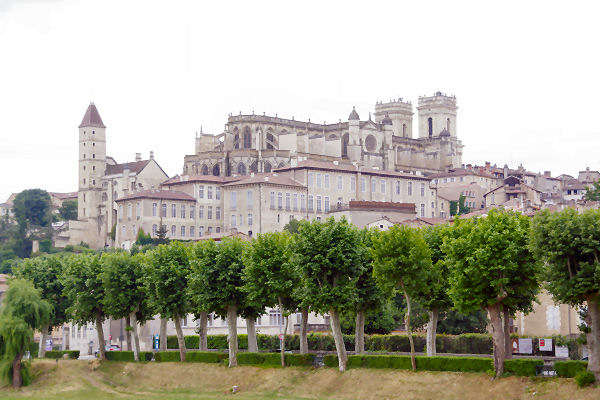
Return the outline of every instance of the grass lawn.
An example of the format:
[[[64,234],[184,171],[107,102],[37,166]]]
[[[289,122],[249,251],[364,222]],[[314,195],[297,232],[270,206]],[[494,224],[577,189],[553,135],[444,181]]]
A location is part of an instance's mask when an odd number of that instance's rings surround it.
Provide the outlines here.
[[[510,377],[494,380],[482,373],[421,372],[363,369],[354,369],[342,374],[332,368],[263,368],[246,366],[229,369],[222,365],[191,363],[131,363],[65,360],[37,360],[33,362],[34,380],[32,385],[16,391],[6,387],[0,388],[0,399],[155,399],[159,400],[182,399],[220,399],[230,397],[243,400],[258,399],[360,399],[372,400],[401,399],[469,400],[473,399],[500,400],[542,399],[553,400],[596,400],[600,398],[600,388],[578,389],[572,379],[552,378],[531,378]],[[233,395],[229,392],[234,384],[240,388],[239,393]]]

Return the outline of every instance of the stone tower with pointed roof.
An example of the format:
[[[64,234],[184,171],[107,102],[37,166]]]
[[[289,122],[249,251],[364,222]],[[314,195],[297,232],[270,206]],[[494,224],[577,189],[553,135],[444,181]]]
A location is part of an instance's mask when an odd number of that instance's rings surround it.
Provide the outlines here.
[[[79,135],[78,208],[78,219],[83,221],[90,220],[100,225],[100,219],[102,218],[101,209],[102,178],[106,169],[106,128],[95,105],[91,101],[79,126]]]

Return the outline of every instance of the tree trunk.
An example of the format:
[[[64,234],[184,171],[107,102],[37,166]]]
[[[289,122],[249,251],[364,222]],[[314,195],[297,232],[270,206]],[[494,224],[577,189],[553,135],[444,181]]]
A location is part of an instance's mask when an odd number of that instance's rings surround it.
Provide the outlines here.
[[[246,319],[247,329],[248,351],[251,352],[256,353],[258,352],[258,348],[256,332],[256,324],[255,326],[256,320],[253,318],[248,318]]]
[[[208,313],[206,312],[201,312],[200,314],[199,337],[199,350],[202,351],[206,351],[208,350],[207,341],[207,327]]]
[[[227,314],[228,336],[229,358],[229,368],[238,366],[237,361],[238,342],[237,331],[237,305],[227,305]]]
[[[162,351],[167,351],[167,325],[168,319],[166,318],[161,318],[160,321],[159,343],[159,350]]]
[[[96,319],[96,328],[98,336],[98,340],[100,359],[102,360],[106,360],[105,347],[105,342],[103,329],[102,322],[102,316],[98,312]]]
[[[427,333],[426,342],[427,356],[431,357],[432,356],[436,356],[437,352],[436,345],[436,340],[437,326],[439,311],[437,308],[433,308],[433,309],[429,311],[429,321],[427,325]]]
[[[329,311],[330,323],[336,347],[339,365],[339,369],[342,373],[346,370],[347,360],[347,353],[346,351],[340,324],[339,315],[337,311],[333,309]]]
[[[410,324],[411,308],[410,299],[408,294],[402,283],[405,298],[407,305],[407,312],[405,318],[405,322],[407,333],[409,339],[411,354],[411,360],[412,370],[416,372],[416,363],[414,343]]]
[[[502,375],[504,371],[505,348],[504,333],[501,318],[501,304],[495,304],[487,307],[490,317],[492,330],[493,342],[494,363],[494,367],[496,374],[496,378]]]
[[[588,370],[595,374],[596,380],[600,380],[600,303],[600,297],[596,295],[591,299],[587,299],[588,309],[588,314],[590,315],[591,323],[591,331],[587,338],[591,338],[591,343],[589,343],[589,351],[588,355],[589,359],[588,364]]]
[[[40,340],[38,354],[38,358],[43,358],[45,357],[46,349],[45,343],[47,339],[48,335],[49,328],[47,324],[46,326],[42,327],[40,334]]]
[[[285,367],[285,335],[286,333],[284,328],[283,332],[280,332],[281,337],[280,342],[280,355],[281,363],[282,367]],[[280,297],[278,299],[280,313],[282,320],[284,314],[282,301]],[[281,323],[280,326],[281,328]]]
[[[356,316],[355,325],[355,354],[364,354],[364,332],[365,316],[365,312],[366,311],[362,310],[357,312]]]
[[[18,353],[15,357],[12,363],[13,371],[12,384],[13,388],[18,388],[22,387],[23,383],[21,374],[21,370],[22,366],[21,362],[23,355],[23,353]]]
[[[137,318],[136,314],[137,310],[133,311],[130,315],[131,333],[133,337],[133,345],[134,361],[140,361],[140,359],[139,354],[140,356],[139,340],[137,328]]]
[[[308,308],[306,307],[301,309],[301,314],[300,337],[300,354],[304,354],[308,353],[307,327],[308,319]]]
[[[129,316],[128,315],[125,319],[126,328],[125,331],[127,349],[128,351],[132,351],[133,350],[132,345],[131,325],[131,321]]]
[[[174,319],[177,336],[178,343],[180,355],[180,361],[183,362],[185,361],[186,353],[186,349],[185,342],[181,326],[181,320],[179,314],[176,314]]]
[[[509,320],[510,316],[509,309],[505,306],[503,309],[503,315],[502,313],[503,321],[503,331],[505,343],[505,359],[512,359],[512,346],[510,333],[510,329]]]

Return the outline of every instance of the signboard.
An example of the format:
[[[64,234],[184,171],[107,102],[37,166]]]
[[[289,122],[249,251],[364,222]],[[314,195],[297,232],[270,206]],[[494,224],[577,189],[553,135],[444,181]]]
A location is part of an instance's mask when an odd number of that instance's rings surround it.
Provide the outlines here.
[[[281,332],[279,335],[279,340],[282,341],[283,341],[284,336]]]
[[[159,342],[160,344],[159,335],[157,334],[153,336],[153,349],[159,350]]]
[[[53,344],[53,340],[51,339],[47,339],[45,345],[45,350],[48,351],[52,351]]]
[[[552,343],[552,339],[550,338],[542,338],[544,339],[539,339],[539,350],[542,351],[552,351],[553,348]]]
[[[556,346],[555,349],[555,356],[557,357],[564,358],[568,358],[569,356],[568,346]]]
[[[533,352],[533,346],[532,339],[530,338],[519,338],[518,341],[518,345],[519,353],[522,354],[532,354]]]

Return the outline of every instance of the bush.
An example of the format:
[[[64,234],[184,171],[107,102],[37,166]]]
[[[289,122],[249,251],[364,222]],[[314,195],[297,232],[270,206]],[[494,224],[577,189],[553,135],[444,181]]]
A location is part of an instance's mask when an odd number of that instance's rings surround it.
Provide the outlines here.
[[[484,372],[493,368],[492,360],[488,358],[466,357],[420,357],[416,357],[417,370],[440,371],[471,372]],[[376,355],[352,355],[348,357],[347,368],[382,368],[411,370],[412,366],[410,356]],[[337,355],[326,355],[324,358],[325,365],[331,367],[338,367]]]
[[[572,378],[576,376],[580,371],[586,371],[588,366],[588,361],[556,361],[554,364],[554,368],[556,372],[559,377],[565,377]]]
[[[211,363],[221,363],[228,359],[228,354],[219,352],[208,352],[192,351],[187,353],[186,354],[186,358],[185,362],[190,362]]]
[[[31,358],[37,358],[38,356],[39,348],[39,344],[35,342],[31,342],[29,346],[29,349]],[[0,353],[1,355],[1,351]]]
[[[180,360],[180,355],[178,351],[168,351],[164,352],[159,352],[155,353],[154,357],[155,361],[160,362],[179,362]]]
[[[54,351],[46,351],[45,356],[45,358],[56,359],[58,359],[63,358],[64,354],[68,354],[70,360],[71,359],[78,359],[80,354],[80,350],[74,350],[56,351],[52,350]]]
[[[585,370],[583,371],[579,371],[575,376],[575,380],[578,386],[581,387],[585,387],[590,385],[594,383],[595,381],[595,376],[592,372]]]
[[[110,351],[106,353],[106,359],[111,361],[115,361],[134,362],[134,355],[133,351]],[[140,352],[140,361],[151,361],[153,356],[153,352]]]
[[[238,353],[237,358],[239,365],[252,365],[275,366],[273,367],[281,366],[281,357],[280,353],[251,353],[245,352],[243,353]],[[286,366],[313,366],[314,354],[285,354],[285,362]]]
[[[515,375],[520,376],[536,376],[536,367],[544,364],[543,360],[539,359],[508,359],[510,360],[505,360],[504,367],[505,372]]]

